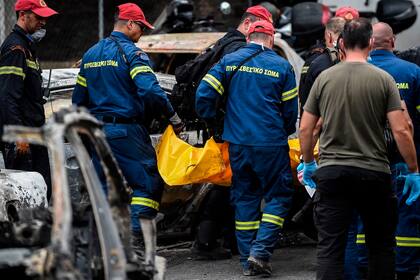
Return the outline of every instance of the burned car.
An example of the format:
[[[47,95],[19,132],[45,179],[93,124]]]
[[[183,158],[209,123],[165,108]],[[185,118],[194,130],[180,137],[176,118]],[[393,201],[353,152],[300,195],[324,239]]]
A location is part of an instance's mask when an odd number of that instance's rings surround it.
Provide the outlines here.
[[[16,277],[20,279],[162,279],[164,272],[162,259],[156,258],[156,228],[152,221],[140,219],[145,247],[141,260],[133,250],[131,240],[130,215],[129,211],[130,191],[108,145],[100,123],[83,109],[70,108],[61,110],[51,116],[46,124],[40,128],[34,128],[18,126],[5,126],[3,141],[26,141],[32,144],[45,145],[49,149],[52,174],[52,186],[53,194],[50,208],[43,207],[33,208],[27,207],[16,210],[8,209],[9,218],[0,220],[0,271],[3,277]],[[80,170],[80,193],[84,193],[81,200],[75,200],[71,193],[64,140],[72,147]],[[107,178],[109,190],[107,198],[103,192],[97,175],[81,137],[82,135],[87,138],[95,149]]]

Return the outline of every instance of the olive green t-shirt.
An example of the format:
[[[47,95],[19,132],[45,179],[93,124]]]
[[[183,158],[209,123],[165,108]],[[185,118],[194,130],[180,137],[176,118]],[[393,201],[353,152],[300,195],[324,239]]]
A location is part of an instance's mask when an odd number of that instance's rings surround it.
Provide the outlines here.
[[[401,99],[395,81],[388,73],[370,64],[361,62],[343,62],[322,72],[316,80],[312,88],[303,110],[322,118],[323,122],[320,138],[320,158],[319,167],[334,165],[341,165],[357,167],[380,172],[390,173],[384,137],[384,129],[388,112],[395,110],[401,110]]]

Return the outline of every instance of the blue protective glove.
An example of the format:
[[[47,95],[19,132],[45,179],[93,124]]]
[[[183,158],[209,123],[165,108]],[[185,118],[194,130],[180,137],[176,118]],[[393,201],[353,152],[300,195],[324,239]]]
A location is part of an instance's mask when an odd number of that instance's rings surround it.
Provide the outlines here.
[[[303,168],[303,183],[311,188],[316,188],[316,185],[312,178],[313,173],[316,171],[317,167],[316,161],[314,159],[312,162],[308,163],[303,163],[304,167]]]
[[[403,196],[409,193],[408,197],[406,201],[406,204],[410,206],[411,205],[417,200],[420,195],[420,174],[417,172],[413,173],[409,173],[409,174],[404,176],[405,178],[405,182],[403,192]]]

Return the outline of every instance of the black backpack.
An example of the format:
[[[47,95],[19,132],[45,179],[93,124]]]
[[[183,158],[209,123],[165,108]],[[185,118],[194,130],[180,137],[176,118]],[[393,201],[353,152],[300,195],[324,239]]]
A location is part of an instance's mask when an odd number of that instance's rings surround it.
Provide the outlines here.
[[[175,76],[177,83],[174,87],[170,96],[171,102],[182,119],[186,121],[187,129],[189,126],[189,122],[195,122],[197,118],[194,108],[195,106],[195,94],[198,86],[201,80],[214,65],[221,59],[225,49],[230,43],[241,41],[245,43],[244,37],[234,36],[221,43],[217,43],[213,48],[209,48],[206,52],[189,61],[183,65],[176,68],[175,72]],[[193,123],[190,128],[196,129],[197,123]]]
[[[194,59],[189,61],[183,65],[176,68],[175,73],[175,77],[178,84],[184,84],[188,85],[192,87],[197,87],[201,80],[205,75],[221,58],[226,46],[236,41],[244,41],[244,38],[237,36],[238,37],[233,37],[220,44],[216,44],[214,47],[209,49],[204,53],[198,56]]]

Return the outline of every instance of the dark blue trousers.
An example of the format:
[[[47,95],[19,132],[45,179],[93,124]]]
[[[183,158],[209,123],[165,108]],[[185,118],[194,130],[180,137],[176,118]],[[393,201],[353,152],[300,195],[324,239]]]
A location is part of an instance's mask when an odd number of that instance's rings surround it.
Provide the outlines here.
[[[151,143],[150,137],[145,127],[138,124],[107,124],[104,125],[104,130],[108,142],[121,170],[129,185],[133,190],[131,206],[132,229],[135,233],[140,231],[139,217],[153,219],[157,214],[163,190],[163,182],[159,174],[157,167],[156,153]],[[101,180],[105,182],[103,174]],[[96,167],[98,162],[94,160]]]
[[[238,247],[240,254],[240,261],[244,268],[248,267],[247,259],[250,255],[263,260],[268,261],[272,254],[285,218],[290,207],[293,192],[292,183],[292,175],[290,166],[289,151],[288,146],[274,147],[259,147],[230,144],[229,149],[229,156],[233,174],[231,194],[231,200],[235,210],[235,224]],[[261,204],[264,199],[264,208]]]
[[[408,195],[403,196],[402,193],[405,183],[404,179],[398,178],[398,175],[409,172],[405,163],[398,163],[391,165],[392,179],[393,187],[398,199],[398,222],[396,232],[396,258],[395,269],[397,273],[403,273],[418,274],[420,266],[420,200],[409,206],[404,203]],[[360,220],[359,220],[357,240],[359,263],[360,268],[367,267],[367,257],[365,236],[363,226]]]

